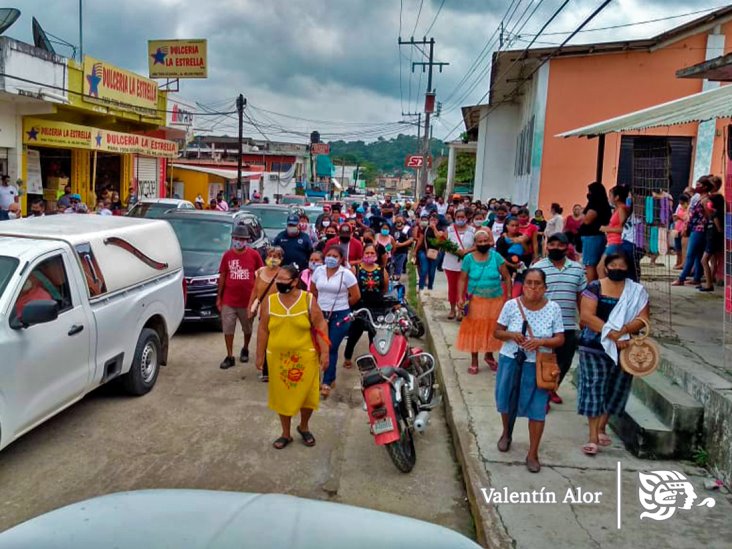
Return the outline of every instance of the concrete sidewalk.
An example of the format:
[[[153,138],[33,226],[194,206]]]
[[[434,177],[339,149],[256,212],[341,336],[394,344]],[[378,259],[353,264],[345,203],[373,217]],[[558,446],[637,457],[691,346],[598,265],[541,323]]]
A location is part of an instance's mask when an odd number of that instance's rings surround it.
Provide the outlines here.
[[[526,419],[517,420],[510,452],[501,454],[495,447],[501,432],[501,419],[495,408],[495,375],[483,362],[478,376],[468,375],[469,355],[453,349],[460,323],[446,319],[449,309],[444,274],[440,273],[431,296],[421,298],[431,345],[440,369],[440,380],[446,404],[447,417],[463,472],[480,542],[489,547],[640,547],[690,548],[695,547],[730,547],[732,500],[728,492],[703,488],[708,473],[691,463],[671,461],[646,461],[635,458],[617,441],[594,457],[585,456],[580,448],[586,440],[587,426],[584,418],[576,414],[576,392],[569,375],[560,391],[564,404],[554,405],[548,417],[540,451],[543,468],[539,474],[528,473],[524,462],[529,443]],[[678,471],[687,477],[696,492],[694,507],[688,510],[679,509],[667,520],[639,519],[643,510],[639,498],[639,472]],[[533,492],[532,503],[510,503],[511,492]],[[716,500],[713,508],[697,506],[708,496]],[[618,526],[618,462],[620,466],[620,530]],[[554,493],[557,503],[549,503]]]

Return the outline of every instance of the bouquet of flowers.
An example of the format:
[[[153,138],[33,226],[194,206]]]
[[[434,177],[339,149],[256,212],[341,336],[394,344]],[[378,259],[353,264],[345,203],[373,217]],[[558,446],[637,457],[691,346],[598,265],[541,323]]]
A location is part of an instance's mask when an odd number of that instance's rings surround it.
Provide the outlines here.
[[[448,239],[441,239],[429,238],[429,242],[430,246],[444,252],[448,253],[455,254],[460,250],[460,247],[454,242]]]

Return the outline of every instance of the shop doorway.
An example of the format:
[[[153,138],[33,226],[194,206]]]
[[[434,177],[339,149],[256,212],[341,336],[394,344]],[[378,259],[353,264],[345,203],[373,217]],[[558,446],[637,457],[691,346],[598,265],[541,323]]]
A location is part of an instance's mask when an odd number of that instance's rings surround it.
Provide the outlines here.
[[[33,147],[29,149],[27,169],[28,173],[27,190],[29,204],[38,199],[46,199],[46,209],[52,212],[55,208],[57,199],[63,192],[66,185],[70,183],[71,163],[71,150],[65,149]]]
[[[110,153],[96,152],[96,163],[92,157],[90,172],[91,179],[94,183],[94,190],[98,200],[105,188],[112,192],[120,193],[121,189],[122,159],[121,155]],[[95,171],[95,163],[96,165],[96,174]]]

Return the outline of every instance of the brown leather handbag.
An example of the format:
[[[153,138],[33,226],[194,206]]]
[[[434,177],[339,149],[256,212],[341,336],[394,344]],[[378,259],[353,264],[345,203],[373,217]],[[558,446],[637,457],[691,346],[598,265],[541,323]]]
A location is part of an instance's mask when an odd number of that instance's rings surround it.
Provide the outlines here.
[[[556,391],[558,387],[560,374],[561,373],[555,352],[541,352],[536,350],[536,384],[538,388],[550,391]],[[524,311],[520,298],[517,298],[517,304],[523,319],[526,323],[529,336],[534,339],[533,331]]]
[[[620,367],[629,374],[638,377],[642,377],[653,373],[657,368],[660,362],[660,351],[656,342],[650,338],[650,323],[641,316],[635,319],[643,322],[644,328],[636,335],[632,336],[627,347],[620,351],[619,359]]]

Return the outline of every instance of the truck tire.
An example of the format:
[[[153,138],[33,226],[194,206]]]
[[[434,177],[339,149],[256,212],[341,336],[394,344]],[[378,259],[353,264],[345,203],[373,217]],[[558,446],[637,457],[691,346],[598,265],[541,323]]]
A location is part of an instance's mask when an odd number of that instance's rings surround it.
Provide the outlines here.
[[[130,371],[122,377],[122,383],[125,391],[132,395],[139,396],[146,394],[154,387],[159,373],[162,350],[162,346],[157,332],[148,328],[144,328],[141,333],[136,346]]]

